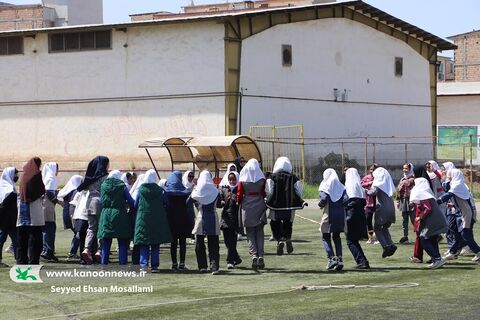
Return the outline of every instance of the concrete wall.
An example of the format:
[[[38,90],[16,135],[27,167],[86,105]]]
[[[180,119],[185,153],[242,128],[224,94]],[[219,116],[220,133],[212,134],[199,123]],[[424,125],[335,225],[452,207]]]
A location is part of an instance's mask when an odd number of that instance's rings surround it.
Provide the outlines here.
[[[56,10],[57,16],[56,26],[71,25],[99,24],[103,23],[103,0],[43,0],[43,4],[48,7],[54,8]]]
[[[143,166],[148,159],[144,151],[137,148],[139,143],[150,137],[196,134],[224,135],[224,97],[180,97],[166,100],[164,95],[220,92],[224,92],[224,27],[213,22],[187,24],[128,28],[128,32],[112,31],[112,50],[54,53],[48,53],[48,34],[37,34],[36,38],[25,38],[25,54],[18,56],[0,56],[0,125],[3,129],[0,166],[23,163],[29,157],[36,154],[48,161],[59,161],[62,169],[85,167],[85,162],[99,153],[112,157],[112,167],[129,168],[133,162],[136,168]]]
[[[242,105],[242,132],[246,133],[251,125],[305,125],[305,137],[409,136],[431,136],[430,86],[428,61],[403,42],[362,24],[347,19],[335,18],[279,25],[246,39],[242,45],[241,88],[247,89]],[[291,67],[282,67],[281,44],[292,45],[293,62]],[[394,75],[394,57],[403,57],[403,77]],[[342,92],[347,89],[346,102],[334,102],[333,88]],[[248,97],[248,95],[301,98],[299,99],[271,99],[256,97]],[[422,156],[431,157],[432,148],[422,148]]]
[[[480,125],[480,95],[475,94],[473,95],[467,95],[437,96],[438,110],[438,125],[442,126],[459,125],[470,125],[475,126]]]

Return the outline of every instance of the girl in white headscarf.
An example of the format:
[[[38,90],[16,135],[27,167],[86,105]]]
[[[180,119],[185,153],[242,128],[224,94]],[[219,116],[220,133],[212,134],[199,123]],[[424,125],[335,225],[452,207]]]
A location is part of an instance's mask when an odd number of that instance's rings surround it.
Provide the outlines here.
[[[2,262],[3,246],[9,235],[12,241],[13,252],[16,253],[17,243],[17,233],[16,224],[18,207],[17,206],[17,192],[15,184],[18,179],[18,170],[13,167],[8,167],[3,170],[0,179],[0,251],[0,266],[8,266]]]
[[[74,233],[69,252],[67,258],[71,260],[80,258],[77,256],[77,252],[80,246],[80,238],[76,236],[75,228],[73,219],[73,215],[75,210],[75,205],[69,203],[74,199],[77,192],[76,190],[82,181],[82,176],[78,175],[73,175],[69,180],[65,186],[58,192],[57,198],[61,199],[64,203],[63,210],[63,215],[64,229],[71,229]]]
[[[438,244],[438,236],[447,230],[447,225],[445,217],[435,200],[434,195],[427,180],[424,178],[416,178],[414,187],[411,191],[410,201],[415,204],[416,214],[416,223],[418,223],[418,228],[417,232],[420,238],[423,249],[429,254],[432,259],[432,263],[428,267],[435,269],[439,268],[445,264],[445,260],[440,255]]]
[[[233,163],[231,163],[227,165],[227,168],[225,173],[223,177],[222,178],[221,182],[219,183],[219,187],[228,186],[229,184],[229,182],[228,177],[230,172],[237,172],[236,165]]]
[[[450,199],[452,200],[461,215],[461,223],[459,226],[461,235],[466,244],[475,255],[472,261],[476,262],[480,262],[480,248],[476,242],[473,235],[473,226],[476,221],[476,208],[470,191],[464,181],[464,175],[459,169],[450,169],[447,173],[447,180],[450,181],[448,190],[442,197],[438,199],[438,203],[446,202]],[[455,242],[454,247],[450,248],[450,252],[458,252],[460,248],[455,246],[461,245],[457,242]]]
[[[344,202],[348,201],[348,197],[345,191],[345,188],[339,179],[337,174],[334,169],[328,168],[323,173],[323,179],[318,189],[320,197],[319,207],[324,209],[320,227],[319,229],[322,233],[323,244],[327,255],[328,261],[326,268],[328,270],[337,270],[339,271],[343,269],[343,261],[342,246],[340,237],[340,233],[344,232],[345,222],[345,213]],[[336,249],[334,249],[331,242],[332,238]]]
[[[266,195],[265,192],[265,177],[260,168],[259,162],[255,159],[250,159],[245,165],[241,171],[239,177],[239,182],[237,195],[238,197],[238,202],[241,206],[241,220],[247,232],[247,240],[249,249],[249,253],[252,259],[252,269],[262,269],[265,267],[264,256],[264,226],[266,223],[266,207],[264,199]]]
[[[303,209],[304,203],[302,196],[303,187],[300,180],[292,172],[292,166],[290,160],[286,157],[279,157],[276,161],[271,176],[267,179],[266,186],[267,199],[266,203],[270,211],[270,225],[272,230],[273,236],[277,241],[277,255],[283,255],[284,247],[286,246],[288,254],[293,253],[292,234],[292,228],[295,210]]]
[[[409,202],[410,192],[414,185],[414,167],[412,163],[405,163],[402,168],[403,173],[403,177],[401,178],[397,187],[397,207],[402,213],[402,219],[403,237],[398,241],[402,244],[408,244],[409,242],[408,234],[409,228],[409,220],[412,225],[415,218],[415,213],[413,209],[409,206]]]
[[[366,198],[365,193],[360,183],[361,181],[357,169],[353,168],[349,168],[345,173],[345,187],[348,198],[348,202],[346,204],[346,220],[347,224],[346,237],[347,244],[357,264],[356,269],[370,269],[369,263],[362,249],[359,241],[368,238],[367,229],[367,222],[365,212]]]
[[[205,243],[205,237],[207,237],[209,258],[210,262],[210,271],[214,274],[219,274],[219,241],[220,227],[218,217],[216,211],[217,200],[219,199],[219,192],[216,186],[213,182],[210,172],[204,169],[200,174],[197,184],[193,190],[190,197],[196,202],[197,212],[195,223],[192,233],[196,236],[196,249],[195,249],[199,271],[203,273],[207,271],[207,261]]]
[[[384,258],[393,255],[397,249],[392,240],[389,229],[392,223],[395,223],[395,206],[393,200],[391,198],[395,191],[395,187],[388,171],[381,166],[373,171],[374,180],[371,189],[365,192],[369,195],[376,195],[376,207],[374,217],[374,232],[383,249],[382,257]]]
[[[183,174],[182,179],[182,183],[188,192],[191,192],[193,189],[195,185],[194,182],[194,175],[193,171],[188,170]]]
[[[43,208],[45,220],[45,224],[42,229],[43,239],[43,250],[41,254],[41,258],[46,259],[44,260],[57,262],[58,258],[54,255],[55,249],[56,221],[55,216],[55,205],[58,203],[63,206],[63,201],[58,200],[57,195],[58,192],[57,187],[58,164],[54,162],[47,162],[42,169],[42,179],[44,183],[46,192],[43,201]]]
[[[133,199],[135,200],[137,197],[138,190],[140,187],[145,181],[145,174],[140,174],[135,182],[131,188],[129,192]]]

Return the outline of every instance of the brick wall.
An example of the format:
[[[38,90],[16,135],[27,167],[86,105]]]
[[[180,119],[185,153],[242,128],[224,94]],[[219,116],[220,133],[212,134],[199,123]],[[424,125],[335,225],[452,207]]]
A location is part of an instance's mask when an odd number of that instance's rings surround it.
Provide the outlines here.
[[[455,51],[454,55],[455,59],[455,81],[480,81],[480,31],[477,31],[466,34],[453,37],[452,38],[454,42],[458,47]]]
[[[44,10],[42,6],[14,6],[0,7],[0,31],[15,30],[28,29],[50,27],[50,22],[44,20]]]

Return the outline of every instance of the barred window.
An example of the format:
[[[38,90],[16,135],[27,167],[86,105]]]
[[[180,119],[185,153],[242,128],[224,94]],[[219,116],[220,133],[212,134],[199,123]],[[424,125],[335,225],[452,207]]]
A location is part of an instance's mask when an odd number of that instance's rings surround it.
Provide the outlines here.
[[[23,38],[24,37],[0,37],[0,55],[7,55],[22,54],[24,53]]]
[[[94,31],[70,33],[57,33],[49,35],[49,52],[65,52],[89,50],[111,49],[111,30],[103,30],[99,31]]]

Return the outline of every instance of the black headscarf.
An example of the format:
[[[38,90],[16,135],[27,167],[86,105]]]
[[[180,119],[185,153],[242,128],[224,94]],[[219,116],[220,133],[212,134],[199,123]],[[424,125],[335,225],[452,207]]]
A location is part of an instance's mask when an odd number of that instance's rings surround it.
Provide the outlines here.
[[[97,156],[89,162],[85,176],[84,180],[77,189],[77,191],[82,191],[99,179],[109,174],[108,173],[107,169],[109,162],[109,158],[104,156]]]
[[[237,172],[240,173],[241,169],[242,171],[243,165],[241,165],[241,160],[245,161],[244,157],[240,156],[235,159],[233,163],[234,163],[237,169]]]
[[[29,203],[34,201],[41,197],[45,192],[45,188],[40,170],[41,160],[39,157],[32,158],[24,165],[22,178],[20,182],[20,188],[19,192],[21,201],[25,203]]]
[[[425,178],[428,182],[431,190],[433,191],[433,187],[429,176],[427,171],[425,167],[425,165],[416,165],[418,166],[414,166],[414,174],[415,178]]]

